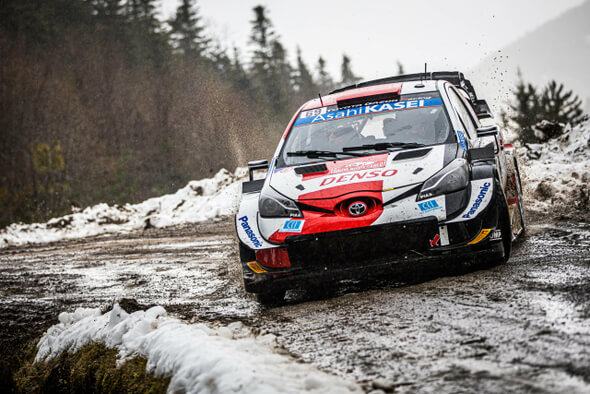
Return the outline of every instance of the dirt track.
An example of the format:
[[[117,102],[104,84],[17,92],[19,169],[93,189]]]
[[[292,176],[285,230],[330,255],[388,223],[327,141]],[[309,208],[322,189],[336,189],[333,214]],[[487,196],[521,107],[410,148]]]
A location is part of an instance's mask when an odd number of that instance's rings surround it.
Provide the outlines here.
[[[288,293],[286,305],[274,308],[263,308],[243,292],[233,239],[233,225],[230,220],[220,220],[197,226],[166,230],[153,230],[125,237],[104,237],[50,245],[0,250],[0,347],[13,349],[56,322],[59,312],[81,306],[106,307],[120,297],[134,298],[145,304],[159,304],[189,321],[205,320],[215,324],[239,320],[264,332],[272,332],[288,352],[327,371],[357,380],[369,388],[414,392],[590,392],[590,225],[574,223],[532,224],[526,239],[516,246],[509,264],[482,270],[478,267],[445,273],[456,276],[413,275],[367,283],[343,283],[327,291],[293,291]]]

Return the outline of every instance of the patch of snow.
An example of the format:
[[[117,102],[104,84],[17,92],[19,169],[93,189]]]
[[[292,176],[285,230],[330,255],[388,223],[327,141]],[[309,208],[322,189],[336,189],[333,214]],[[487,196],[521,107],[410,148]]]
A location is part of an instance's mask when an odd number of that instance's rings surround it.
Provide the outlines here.
[[[200,324],[187,324],[168,316],[164,308],[160,306],[128,314],[116,303],[112,310],[102,315],[99,309],[81,308],[72,313],[63,312],[59,316],[60,323],[51,327],[40,341],[35,361],[40,362],[53,358],[64,352],[74,352],[89,342],[103,343],[110,348],[117,348],[120,362],[138,354],[147,359],[147,371],[160,376],[172,376],[167,392],[212,393],[339,393],[362,392],[361,388],[356,384],[323,372],[308,364],[299,363],[291,357],[277,352],[277,344],[273,335],[255,335],[239,322],[216,328]]]
[[[518,149],[519,157],[521,164],[521,176],[527,209],[538,213],[573,216],[577,215],[584,216],[588,214],[590,191],[590,125],[586,124],[572,128],[568,128],[563,135],[541,144],[528,144]]]
[[[175,193],[149,199],[141,203],[109,206],[105,202],[62,217],[52,219],[45,223],[23,224],[12,224],[0,231],[0,247],[37,243],[43,243],[106,234],[130,232],[143,229],[150,226],[160,228],[175,225],[199,222],[220,216],[232,214],[236,211],[240,193],[241,181],[247,178],[246,168],[238,168],[233,174],[223,168],[214,177],[190,182]]]

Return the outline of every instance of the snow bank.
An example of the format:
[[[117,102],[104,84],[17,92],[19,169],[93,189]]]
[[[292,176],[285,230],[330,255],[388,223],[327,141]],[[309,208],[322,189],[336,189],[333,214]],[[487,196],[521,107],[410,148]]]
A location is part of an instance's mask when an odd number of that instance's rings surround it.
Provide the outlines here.
[[[223,168],[212,178],[189,182],[185,187],[172,194],[146,200],[142,203],[110,206],[104,203],[89,207],[80,212],[49,220],[47,223],[23,224],[13,224],[0,231],[0,247],[33,243],[40,243],[112,233],[130,232],[152,226],[160,228],[173,225],[191,223],[207,220],[219,216],[235,213],[240,193],[240,184],[247,174],[247,169],[240,168],[233,174]]]
[[[310,365],[298,363],[289,356],[276,353],[277,346],[273,335],[255,336],[239,322],[217,328],[211,328],[203,324],[189,325],[167,315],[163,307],[157,306],[145,311],[138,311],[128,315],[117,303],[111,311],[102,315],[98,309],[79,308],[73,313],[60,313],[59,318],[60,323],[51,327],[39,343],[36,362],[50,359],[65,351],[73,352],[90,342],[100,342],[111,348],[117,348],[120,360],[139,354],[148,360],[147,370],[157,375],[171,376],[168,392],[220,393],[339,393],[362,392],[359,386],[318,370]]]
[[[590,125],[587,124],[573,128],[568,128],[564,135],[541,144],[528,144],[518,150],[522,168],[521,173],[525,197],[525,204],[527,209],[537,213],[582,218],[589,218],[588,208],[590,208]]]

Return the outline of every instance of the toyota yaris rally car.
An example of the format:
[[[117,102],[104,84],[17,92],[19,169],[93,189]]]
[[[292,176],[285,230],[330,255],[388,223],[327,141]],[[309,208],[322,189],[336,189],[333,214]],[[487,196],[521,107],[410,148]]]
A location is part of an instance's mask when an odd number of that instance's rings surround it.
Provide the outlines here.
[[[512,241],[526,228],[518,166],[514,148],[504,142],[502,134],[492,121],[487,102],[478,99],[470,82],[459,72],[435,72],[400,76],[365,82],[340,89],[305,103],[292,118],[269,165],[266,160],[249,162],[250,180],[243,183],[242,199],[235,219],[246,291],[258,294],[261,301],[273,301],[283,297],[286,289],[340,279],[359,277],[366,270],[377,272],[401,261],[460,258],[491,259],[501,263],[509,258]],[[267,170],[265,179],[253,179],[255,170]]]

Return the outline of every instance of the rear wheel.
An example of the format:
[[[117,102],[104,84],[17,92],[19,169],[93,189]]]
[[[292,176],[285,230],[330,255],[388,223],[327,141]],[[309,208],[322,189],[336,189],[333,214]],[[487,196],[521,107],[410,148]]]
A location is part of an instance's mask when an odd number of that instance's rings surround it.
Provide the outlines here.
[[[519,170],[517,160],[514,161],[515,173],[516,183],[518,203],[518,207],[521,226],[521,230],[520,235],[524,234],[526,230],[526,222],[524,206],[522,188]]]
[[[502,192],[498,191],[497,199],[500,203],[498,207],[498,222],[497,227],[501,232],[501,237],[503,249],[503,257],[498,257],[498,263],[502,263],[507,262],[510,256],[512,247],[512,240],[513,238],[512,229],[509,211],[506,201]]]

